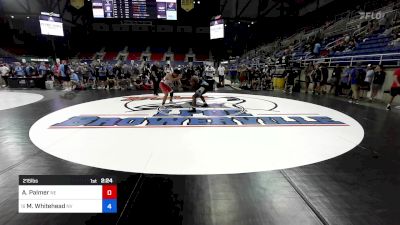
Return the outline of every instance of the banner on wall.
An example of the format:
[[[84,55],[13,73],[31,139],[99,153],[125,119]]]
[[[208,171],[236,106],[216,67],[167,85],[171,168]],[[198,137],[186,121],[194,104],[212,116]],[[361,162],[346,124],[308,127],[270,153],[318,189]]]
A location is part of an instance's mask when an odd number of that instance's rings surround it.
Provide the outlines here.
[[[83,7],[84,5],[84,0],[70,0],[70,2],[71,6],[77,9],[79,9]]]
[[[188,12],[192,10],[194,7],[194,1],[192,0],[181,0],[181,8],[186,11]]]

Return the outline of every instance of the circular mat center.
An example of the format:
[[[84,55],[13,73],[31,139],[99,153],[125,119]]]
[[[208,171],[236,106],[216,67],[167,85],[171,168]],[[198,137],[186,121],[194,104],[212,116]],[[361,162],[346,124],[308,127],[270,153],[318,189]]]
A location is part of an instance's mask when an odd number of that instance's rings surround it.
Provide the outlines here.
[[[209,107],[200,107],[203,103],[198,99],[196,112],[191,112],[192,93],[177,93],[173,102],[160,107],[162,98],[150,95],[139,95],[113,98],[84,103],[59,110],[40,119],[31,127],[29,135],[33,143],[45,152],[65,160],[89,166],[106,169],[131,172],[158,174],[225,174],[255,172],[289,168],[315,163],[335,157],[352,149],[360,143],[364,135],[363,127],[352,118],[335,110],[309,103],[287,99],[264,96],[228,93],[209,93],[204,97]]]

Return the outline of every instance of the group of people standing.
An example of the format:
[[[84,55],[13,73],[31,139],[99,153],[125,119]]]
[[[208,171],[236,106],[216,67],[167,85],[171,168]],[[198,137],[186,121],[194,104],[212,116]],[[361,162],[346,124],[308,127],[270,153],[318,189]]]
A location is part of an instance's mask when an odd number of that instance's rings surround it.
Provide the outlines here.
[[[66,91],[78,89],[80,90],[89,89],[127,89],[148,90],[153,89],[156,95],[158,91],[158,85],[163,77],[167,74],[172,73],[174,69],[179,69],[183,77],[181,83],[175,83],[174,89],[184,89],[190,86],[190,78],[195,75],[199,77],[203,77],[213,84],[215,75],[219,75],[219,86],[224,86],[225,74],[226,72],[224,66],[219,66],[216,71],[212,65],[203,66],[205,65],[178,65],[174,68],[168,63],[161,65],[158,61],[152,64],[144,62],[140,64],[119,62],[114,64],[97,60],[90,63],[82,62],[69,62],[65,60],[57,60],[54,64],[49,62],[33,63],[23,63],[19,62],[7,64],[5,63],[0,63],[0,74],[4,83],[4,87],[8,87],[8,77],[33,77],[43,79],[50,82],[53,82],[54,86],[61,88]]]
[[[312,85],[312,93],[317,95],[335,92],[335,96],[344,95],[343,90],[348,88],[349,92],[347,94],[350,103],[358,104],[361,97],[366,97],[367,93],[370,92],[369,101],[371,102],[375,101],[378,93],[382,90],[386,77],[387,76],[383,65],[378,65],[374,66],[370,64],[365,68],[359,62],[354,68],[348,67],[343,69],[338,63],[332,71],[331,76],[329,76],[329,71],[325,63],[315,64],[310,63],[305,69],[306,91],[307,94],[311,83]],[[391,105],[395,97],[400,94],[400,87],[399,82],[400,68],[394,71],[394,77],[390,92],[391,96],[387,109],[391,110]]]
[[[28,63],[0,64],[0,74],[4,81],[4,86],[8,85],[7,81],[9,76],[20,77],[38,76],[48,80],[52,80],[66,91],[78,88],[107,89],[126,89],[153,90],[154,95],[158,95],[159,90],[173,98],[173,90],[183,90],[188,91],[196,87],[204,91],[198,92],[197,97],[201,97],[205,92],[214,88],[214,77],[218,76],[218,86],[224,86],[227,69],[220,64],[216,70],[213,65],[197,66],[190,65],[173,67],[168,63],[163,66],[158,62],[153,63],[129,64],[119,62],[113,65],[106,62],[95,61],[90,64],[84,63],[69,63],[63,60],[52,65],[48,63]],[[365,69],[360,62],[354,67],[343,68],[338,64],[332,69],[330,74],[326,63],[309,63],[305,69],[305,94],[311,91],[313,95],[317,95],[334,93],[335,96],[348,95],[350,103],[358,104],[360,99],[370,93],[368,97],[371,102],[375,100],[384,83],[387,75],[382,64],[374,66],[369,64]],[[272,90],[273,68],[268,66],[263,68],[240,66],[237,71],[239,76],[240,85],[243,89],[258,90]],[[292,94],[295,78],[300,76],[300,72],[292,69],[286,69],[284,75],[286,83],[285,90]],[[390,90],[391,98],[387,107],[389,111],[394,98],[400,94],[400,86],[399,81],[400,68],[394,71],[394,80]],[[164,97],[163,106],[168,97]],[[349,90],[345,94],[344,90]]]
[[[242,65],[238,67],[237,71],[241,89],[250,90],[272,90],[272,67],[265,66],[265,67],[250,66],[244,65]],[[237,78],[233,77],[231,78],[234,80]]]

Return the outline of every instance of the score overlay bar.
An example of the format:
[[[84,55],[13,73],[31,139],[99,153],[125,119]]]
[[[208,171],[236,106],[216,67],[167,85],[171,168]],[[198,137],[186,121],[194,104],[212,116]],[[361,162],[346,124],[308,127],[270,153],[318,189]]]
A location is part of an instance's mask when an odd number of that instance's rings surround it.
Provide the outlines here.
[[[21,175],[19,178],[19,213],[117,213],[117,186],[115,177],[105,176],[76,176],[62,175],[58,176],[32,175]]]

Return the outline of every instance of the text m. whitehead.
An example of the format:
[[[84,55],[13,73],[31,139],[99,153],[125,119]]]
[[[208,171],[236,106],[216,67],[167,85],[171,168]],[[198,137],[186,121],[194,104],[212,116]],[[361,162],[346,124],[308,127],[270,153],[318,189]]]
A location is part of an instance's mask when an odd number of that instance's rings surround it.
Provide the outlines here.
[[[63,204],[52,204],[40,203],[36,203],[35,206],[35,208],[39,209],[46,208],[44,209],[52,208],[50,209],[66,208],[66,204],[65,203]]]

